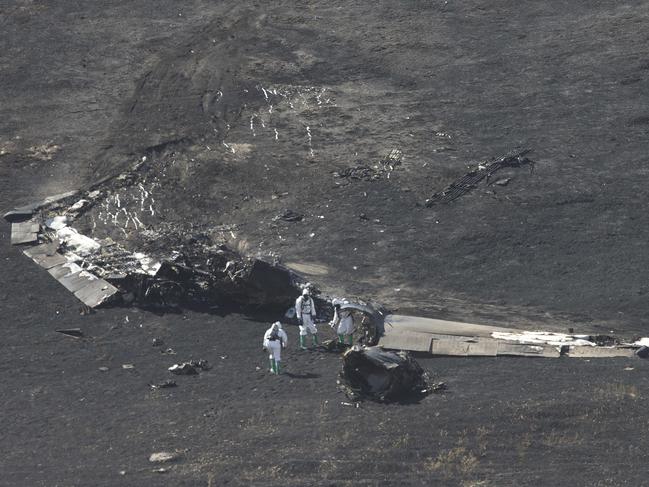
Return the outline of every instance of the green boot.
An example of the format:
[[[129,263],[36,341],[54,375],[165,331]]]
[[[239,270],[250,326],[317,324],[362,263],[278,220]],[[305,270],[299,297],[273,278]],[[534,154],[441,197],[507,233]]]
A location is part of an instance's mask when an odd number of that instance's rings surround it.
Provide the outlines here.
[[[350,334],[348,337],[348,342],[349,346],[353,346],[353,335]]]
[[[317,333],[313,333],[315,334],[312,334],[312,342],[313,346],[317,346],[319,345]]]
[[[275,373],[278,375],[282,374],[281,373],[281,363],[280,361],[276,361],[275,364],[276,369]]]
[[[270,372],[275,374],[276,373],[276,363],[275,359],[271,359],[273,358],[269,359],[270,365]]]
[[[306,350],[306,338],[304,335],[300,335],[299,338],[299,345],[302,350]]]
[[[344,344],[344,336],[345,335],[341,334],[336,335],[338,336],[338,341],[340,344]]]

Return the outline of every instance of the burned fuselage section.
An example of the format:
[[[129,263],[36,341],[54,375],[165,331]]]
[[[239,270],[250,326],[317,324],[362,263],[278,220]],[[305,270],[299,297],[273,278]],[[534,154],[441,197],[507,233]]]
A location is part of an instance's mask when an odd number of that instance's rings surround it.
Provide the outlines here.
[[[389,402],[421,398],[431,390],[431,385],[429,376],[415,360],[406,352],[402,351],[398,352],[385,350],[376,346],[372,347],[356,346],[346,352],[343,356],[343,364],[339,382],[341,389],[353,400],[369,399],[381,402]]]
[[[12,242],[89,307],[94,307],[111,303],[134,304],[144,307],[169,309],[179,307],[207,309],[222,305],[283,308],[294,299],[300,278],[288,269],[275,263],[244,256],[229,247],[220,227],[196,229],[189,225],[166,225],[164,219],[150,220],[156,213],[152,187],[142,184],[146,181],[139,164],[132,170],[84,191],[69,193],[32,204],[23,209],[9,212],[4,217],[12,223]]]

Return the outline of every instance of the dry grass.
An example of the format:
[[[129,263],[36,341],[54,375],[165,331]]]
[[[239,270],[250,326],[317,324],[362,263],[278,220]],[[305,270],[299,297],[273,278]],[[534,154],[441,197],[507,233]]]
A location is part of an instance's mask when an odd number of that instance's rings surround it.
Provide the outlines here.
[[[607,383],[598,388],[593,391],[593,395],[597,398],[603,400],[610,400],[614,399],[621,400],[627,399],[636,400],[639,396],[639,392],[636,386],[632,385],[617,383]]]
[[[465,447],[461,446],[457,446],[452,449],[440,452],[436,458],[431,458],[425,464],[425,468],[430,471],[438,472],[449,478],[461,476],[462,477],[472,475],[476,470],[479,464],[478,457]]]

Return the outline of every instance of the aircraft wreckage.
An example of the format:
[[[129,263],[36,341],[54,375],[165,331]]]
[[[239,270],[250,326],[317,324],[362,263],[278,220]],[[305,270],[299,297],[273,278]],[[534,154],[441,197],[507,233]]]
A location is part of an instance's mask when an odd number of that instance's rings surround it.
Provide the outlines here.
[[[287,309],[305,282],[297,273],[276,263],[243,256],[212,238],[207,231],[187,236],[167,228],[163,244],[155,245],[161,235],[146,227],[135,212],[129,213],[127,201],[153,213],[150,190],[146,189],[138,169],[147,159],[143,158],[132,170],[82,191],[69,192],[9,211],[4,216],[11,224],[11,242],[86,305],[91,308],[103,305],[133,305],[164,308],[187,307],[202,309],[232,305]],[[607,336],[580,335],[529,331],[392,314],[380,307],[362,302],[343,304],[356,314],[358,341],[364,345],[417,352],[439,356],[624,357],[649,355],[649,339],[625,342]],[[145,248],[140,252],[131,241],[129,249],[108,233],[97,232],[97,222],[113,223],[120,217],[138,230]],[[320,308],[331,314],[330,300],[320,298]],[[124,227],[112,226],[124,231]]]

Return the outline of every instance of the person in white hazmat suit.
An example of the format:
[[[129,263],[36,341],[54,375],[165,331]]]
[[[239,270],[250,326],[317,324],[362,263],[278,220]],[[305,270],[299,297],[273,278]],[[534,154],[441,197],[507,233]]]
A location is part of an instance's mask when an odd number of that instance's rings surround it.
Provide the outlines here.
[[[355,327],[351,309],[341,309],[341,305],[346,303],[347,300],[333,299],[332,304],[334,307],[334,315],[333,319],[330,323],[331,327],[336,329],[339,343],[345,345],[343,344],[353,345],[353,334]]]
[[[270,372],[279,375],[281,372],[281,350],[286,347],[288,338],[286,333],[282,328],[281,323],[277,321],[265,332],[263,340],[263,348],[269,352]]]
[[[318,345],[317,329],[314,323],[314,320],[316,316],[316,311],[313,299],[311,297],[308,289],[304,289],[301,296],[297,298],[295,305],[296,316],[299,323],[299,344],[301,349],[306,349],[306,337],[308,333],[312,333],[312,342],[314,346]]]

